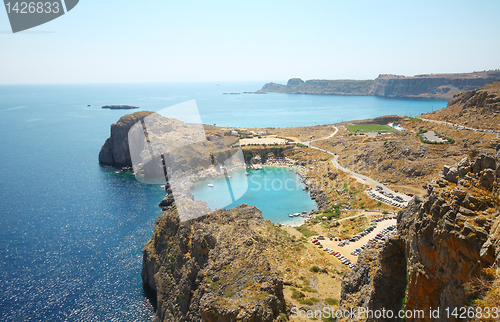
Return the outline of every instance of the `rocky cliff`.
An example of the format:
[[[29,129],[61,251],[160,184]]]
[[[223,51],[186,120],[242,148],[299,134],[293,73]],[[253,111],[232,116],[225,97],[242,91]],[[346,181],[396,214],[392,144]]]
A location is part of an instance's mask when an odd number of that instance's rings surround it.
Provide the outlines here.
[[[379,248],[372,248],[361,254],[358,267],[344,278],[341,298],[341,308],[364,305],[373,310],[383,308],[397,310],[424,310],[426,317],[417,321],[446,321],[444,309],[471,305],[481,305],[481,301],[491,290],[498,266],[500,251],[500,243],[498,231],[500,210],[499,205],[500,145],[495,154],[480,154],[471,161],[468,156],[453,166],[445,166],[440,175],[428,187],[427,195],[423,198],[417,198],[404,210],[399,213],[397,227],[398,235]],[[431,307],[440,309],[440,318],[430,318],[429,311]]]
[[[431,74],[411,76],[392,75],[384,74],[380,75],[374,80],[308,80],[304,82],[299,78],[293,78],[288,81],[287,85],[283,85],[275,83],[266,83],[259,92],[276,92],[283,93],[316,94],[355,95],[369,95],[389,97],[415,97],[438,98],[451,98],[456,94],[462,91],[466,91],[475,89],[492,82],[500,80],[500,71],[498,70],[480,72],[449,74]]]
[[[288,81],[286,86],[275,83],[266,83],[259,92],[270,92],[287,93],[302,94],[349,95],[372,95],[374,83],[374,80],[308,80],[304,82],[301,78],[293,78]]]
[[[128,141],[128,134],[130,129],[137,123],[149,115],[154,112],[142,111],[120,117],[117,123],[111,125],[111,132],[110,137],[106,140],[99,153],[99,164],[108,165],[121,168],[122,167],[131,167],[132,165]]]
[[[423,117],[431,119],[450,122],[478,129],[500,130],[500,80],[477,89],[457,94],[448,102],[447,107],[431,113],[425,114]]]
[[[175,206],[168,207],[164,213],[157,219],[153,236],[143,250],[143,263],[142,278],[145,285],[157,293],[157,308],[155,321],[284,321],[286,306],[283,294],[283,281],[272,269],[263,253],[265,245],[258,232],[265,224],[260,211],[254,207],[243,204],[231,210],[217,210],[203,217],[180,223]]]

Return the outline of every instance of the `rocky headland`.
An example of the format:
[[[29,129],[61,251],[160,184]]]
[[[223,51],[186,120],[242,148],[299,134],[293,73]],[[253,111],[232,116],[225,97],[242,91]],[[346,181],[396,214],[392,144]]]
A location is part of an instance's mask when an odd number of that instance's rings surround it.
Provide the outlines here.
[[[142,111],[122,116],[118,121],[118,122],[111,125],[111,130],[110,137],[106,140],[99,153],[99,163],[105,165],[113,166],[118,168],[127,167],[132,167],[132,163],[129,146],[128,137],[129,130],[138,122],[154,112]]]
[[[429,74],[410,76],[383,74],[379,75],[375,80],[320,80],[316,79],[304,81],[299,78],[291,78],[286,85],[274,83],[266,83],[258,93],[274,92],[281,93],[336,95],[368,95],[390,97],[452,98],[456,94],[463,91],[473,90],[489,83],[500,80],[500,70],[487,71],[468,73],[442,74]]]
[[[157,294],[157,308],[155,321],[266,321],[285,321],[287,309],[283,293],[283,282],[279,275],[273,270],[263,252],[266,247],[259,232],[265,224],[260,211],[254,207],[243,204],[231,210],[217,210],[203,217],[180,223],[175,207],[170,207],[157,219],[153,236],[143,250],[144,257],[142,275],[143,282]]]

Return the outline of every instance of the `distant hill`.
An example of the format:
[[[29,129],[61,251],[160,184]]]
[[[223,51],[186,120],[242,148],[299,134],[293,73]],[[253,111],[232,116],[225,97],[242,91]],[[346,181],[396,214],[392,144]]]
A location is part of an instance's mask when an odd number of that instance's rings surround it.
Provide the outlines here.
[[[483,86],[483,87],[470,91],[463,92],[456,95],[449,101],[447,107],[437,111],[423,115],[424,118],[455,123],[461,125],[473,128],[495,130],[500,130],[500,81],[498,81]]]
[[[500,80],[500,70],[487,71],[468,73],[444,74],[430,74],[410,76],[383,74],[379,75],[375,80],[318,80],[316,79],[304,81],[299,78],[293,78],[288,81],[286,85],[274,83],[266,83],[259,92],[295,93],[300,94],[347,95],[368,95],[390,97],[411,97],[434,98],[451,98],[456,94],[463,91],[473,90],[492,82]]]

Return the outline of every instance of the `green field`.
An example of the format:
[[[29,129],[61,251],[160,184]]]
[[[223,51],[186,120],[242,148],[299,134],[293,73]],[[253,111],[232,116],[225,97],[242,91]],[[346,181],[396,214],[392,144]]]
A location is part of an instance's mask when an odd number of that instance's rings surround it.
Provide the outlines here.
[[[376,132],[384,130],[388,132],[396,132],[396,130],[392,128],[387,125],[369,124],[359,124],[355,125],[347,125],[348,129],[352,132]]]

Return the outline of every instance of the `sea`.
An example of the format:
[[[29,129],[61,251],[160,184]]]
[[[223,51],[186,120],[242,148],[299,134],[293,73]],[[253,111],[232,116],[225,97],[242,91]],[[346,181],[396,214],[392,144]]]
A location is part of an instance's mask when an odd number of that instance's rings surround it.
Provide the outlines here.
[[[110,133],[110,125],[132,111],[101,109],[103,105],[122,104],[139,106],[141,110],[159,111],[167,107],[194,99],[203,123],[227,127],[271,127],[310,126],[393,114],[414,116],[446,106],[447,100],[386,98],[367,96],[303,95],[295,94],[242,94],[260,88],[265,82],[208,82],[202,83],[42,85],[0,85],[0,201],[0,316],[2,321],[152,321],[155,312],[149,294],[144,290],[140,276],[142,261],[142,248],[152,235],[156,218],[161,212],[157,205],[165,195],[160,186],[140,184],[131,174],[98,165],[98,152]],[[233,203],[225,205],[210,202],[212,207],[230,207],[243,202],[255,205],[262,210],[265,218],[277,223],[290,223],[289,213],[313,210],[316,206],[298,183],[292,191],[279,187],[277,183],[269,189],[251,189],[267,180],[272,183],[277,177],[283,182],[297,176],[296,172],[274,168],[250,173],[247,193]],[[210,199],[217,187],[197,186],[195,197]],[[276,208],[276,201],[286,204],[288,208]]]

